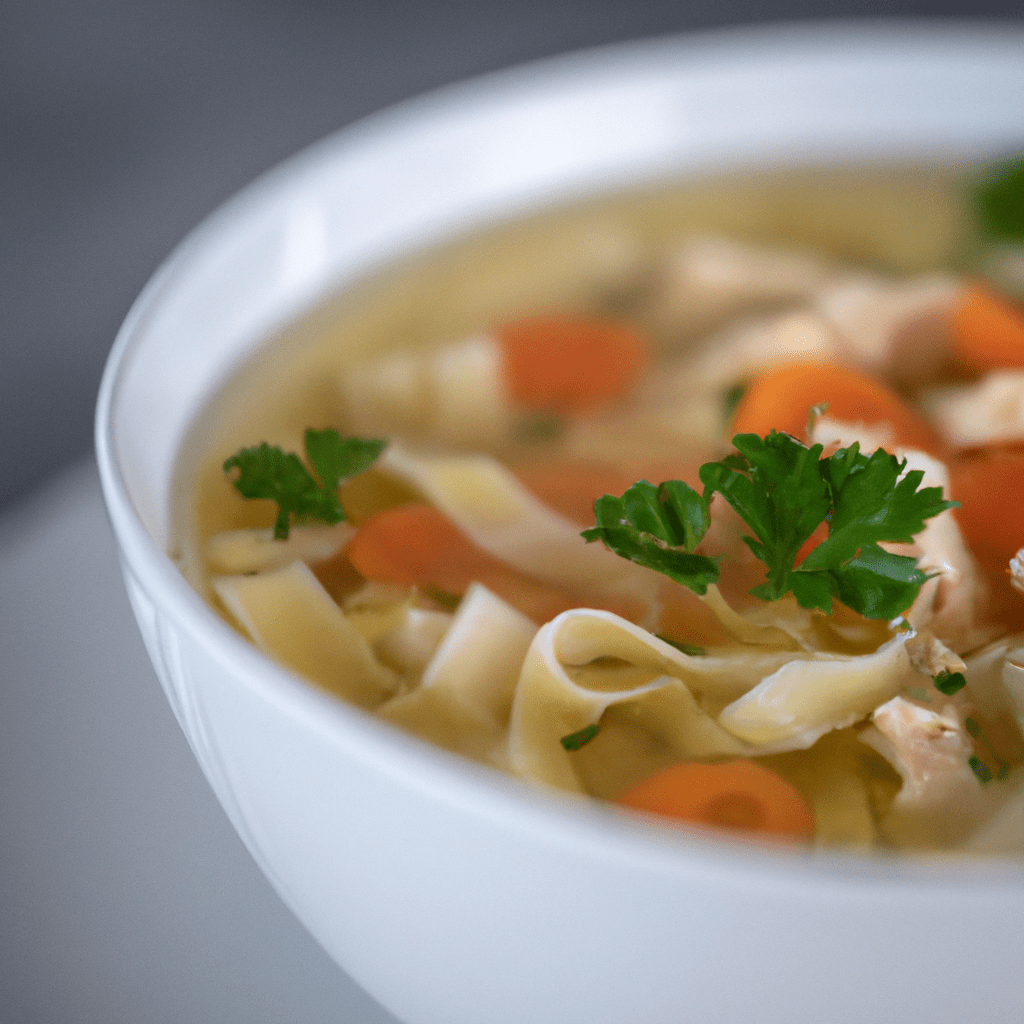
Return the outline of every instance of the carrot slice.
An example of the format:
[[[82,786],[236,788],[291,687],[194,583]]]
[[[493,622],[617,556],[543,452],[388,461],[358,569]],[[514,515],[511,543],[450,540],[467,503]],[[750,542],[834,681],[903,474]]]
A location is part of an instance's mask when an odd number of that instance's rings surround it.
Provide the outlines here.
[[[950,328],[954,353],[963,364],[976,371],[1024,367],[1024,308],[999,294],[984,283],[977,282],[970,285],[961,292],[953,305]]]
[[[815,405],[828,403],[828,416],[841,421],[868,425],[887,424],[893,432],[894,443],[936,454],[940,447],[938,436],[928,422],[885,385],[873,377],[851,367],[833,363],[808,361],[784,365],[756,377],[747,388],[734,414],[733,432],[766,435],[773,429],[801,438],[805,436],[809,411]]]
[[[471,544],[467,537],[442,513],[428,505],[405,505],[378,513],[362,525],[345,550],[350,562],[363,577],[376,582],[407,586],[434,586],[460,594],[478,574],[488,569],[494,560]]]
[[[814,834],[813,812],[799,792],[779,775],[751,760],[735,760],[717,764],[690,762],[677,764],[650,777],[617,801],[621,805],[658,815],[715,827],[809,840]]]
[[[1024,543],[1024,451],[995,449],[964,458],[950,465],[950,496],[962,504],[953,513],[959,524],[964,538],[988,576],[992,593],[992,614],[1011,627],[1024,628],[1024,597],[1011,587],[1008,572],[1009,561]]]
[[[646,609],[626,602],[587,601],[586,597],[527,576],[478,548],[440,511],[427,505],[406,505],[381,512],[366,522],[345,549],[349,562],[363,578],[380,583],[436,589],[460,597],[475,580],[539,624],[548,621],[562,611],[585,605],[607,609],[636,622]]]
[[[504,375],[513,402],[522,408],[569,414],[595,410],[624,396],[634,386],[648,360],[647,346],[642,336],[628,324],[565,314],[549,314],[513,321],[498,328],[495,333],[503,354]]]

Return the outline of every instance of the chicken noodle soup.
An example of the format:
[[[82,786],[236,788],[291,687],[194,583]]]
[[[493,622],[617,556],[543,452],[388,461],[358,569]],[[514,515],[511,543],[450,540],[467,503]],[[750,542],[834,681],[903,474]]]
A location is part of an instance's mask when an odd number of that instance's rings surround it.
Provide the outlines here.
[[[965,176],[945,168],[790,173],[678,185],[547,213],[447,245],[339,294],[312,311],[238,373],[196,424],[179,468],[188,502],[176,511],[181,567],[221,613],[261,648],[319,686],[423,738],[531,782],[708,827],[826,846],[1018,853],[1024,846],[1024,513],[1024,318],[1020,251],[979,220]]]

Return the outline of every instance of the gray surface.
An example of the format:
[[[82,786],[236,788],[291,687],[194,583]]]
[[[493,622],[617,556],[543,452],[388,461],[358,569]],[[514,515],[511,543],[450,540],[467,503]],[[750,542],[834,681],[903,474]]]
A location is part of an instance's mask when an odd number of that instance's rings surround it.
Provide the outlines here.
[[[93,401],[104,356],[132,299],[167,252],[195,223],[255,175],[306,144],[362,115],[427,88],[534,57],[649,34],[747,22],[816,17],[935,15],[1024,17],[1021,0],[447,0],[212,0],[189,4],[176,0],[6,0],[0,7],[0,432],[0,507],[88,449]]]
[[[53,483],[28,503],[0,520],[0,620],[3,624],[3,660],[0,675],[0,1021],[9,1024],[251,1024],[256,1022],[394,1024],[395,1020],[333,965],[269,888],[229,824],[201,774],[146,658],[118,573],[113,538],[103,512],[95,468],[86,462]]]

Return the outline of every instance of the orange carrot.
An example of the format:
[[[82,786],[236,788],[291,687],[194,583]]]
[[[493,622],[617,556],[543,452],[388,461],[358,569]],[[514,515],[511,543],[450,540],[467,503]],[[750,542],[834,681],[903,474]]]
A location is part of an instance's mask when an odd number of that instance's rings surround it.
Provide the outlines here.
[[[950,326],[954,354],[967,368],[980,372],[1003,368],[1024,368],[1024,308],[999,294],[986,284],[977,282],[966,287],[955,300],[952,311]]]
[[[459,594],[494,561],[490,556],[476,548],[458,528],[438,510],[426,505],[405,505],[378,513],[362,525],[346,550],[350,562],[363,577],[376,582],[408,586],[433,586]]]
[[[503,352],[504,374],[513,402],[523,408],[568,414],[592,411],[624,396],[636,383],[648,359],[647,347],[643,338],[628,324],[565,314],[547,314],[514,321],[498,328],[495,333]]]
[[[740,401],[733,418],[733,432],[767,435],[772,429],[805,438],[809,411],[815,405],[828,403],[828,416],[841,421],[868,425],[887,424],[893,430],[893,443],[934,453],[940,449],[938,436],[927,421],[880,381],[854,368],[834,363],[809,361],[784,365],[768,371],[752,381]]]
[[[795,788],[777,774],[750,760],[734,760],[722,763],[683,762],[662,771],[647,779],[617,801],[624,806],[654,814],[721,828],[808,840],[814,835],[813,814],[808,804]]]
[[[950,496],[962,504],[954,513],[964,538],[988,576],[992,597],[992,614],[1009,625],[1024,629],[1024,597],[1011,587],[1008,572],[1009,561],[1024,544],[1024,451],[994,449],[958,460],[950,465]]]
[[[646,610],[623,603],[587,602],[586,597],[527,576],[478,548],[441,511],[426,505],[406,505],[381,512],[363,524],[345,550],[350,563],[365,579],[381,583],[437,589],[460,597],[475,580],[539,624],[568,609],[581,606],[602,607],[636,621]]]

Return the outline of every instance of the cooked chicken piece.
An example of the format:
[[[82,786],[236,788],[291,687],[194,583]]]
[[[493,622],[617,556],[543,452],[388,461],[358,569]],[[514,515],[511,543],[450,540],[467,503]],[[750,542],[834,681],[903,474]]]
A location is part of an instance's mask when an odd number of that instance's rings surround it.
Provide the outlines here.
[[[690,379],[698,382],[698,386],[720,393],[777,365],[800,360],[828,361],[841,358],[843,351],[842,338],[819,314],[806,310],[796,310],[765,317],[751,318],[740,322],[712,336],[702,351],[695,356],[689,367]]]
[[[815,300],[814,308],[841,336],[847,357],[860,366],[895,382],[926,379],[937,371],[948,359],[948,321],[953,300],[962,286],[960,280],[944,275],[931,275],[907,281],[895,281],[877,276],[864,275],[846,278],[822,291]]]
[[[889,761],[903,779],[903,784],[881,826],[883,834],[902,845],[950,847],[960,842],[994,811],[1006,794],[983,785],[972,769],[969,759],[974,756],[974,745],[958,709],[952,702],[944,703],[938,710],[902,696],[897,696],[879,707],[872,716],[872,725],[861,734],[861,739]]]
[[[999,627],[985,623],[983,610],[987,599],[987,585],[974,557],[966,545],[957,522],[950,509],[926,521],[924,530],[915,536],[912,553],[917,553],[917,567],[930,576],[907,615],[908,620],[918,629],[925,626],[957,653],[972,650],[993,639],[999,632]],[[897,449],[897,455],[908,460],[908,470],[920,469],[925,473],[921,485],[941,487],[945,496],[950,494],[948,466],[923,452]]]
[[[1024,548],[1020,548],[1009,563],[1011,582],[1014,588],[1024,593]]]
[[[696,236],[686,240],[667,258],[654,302],[654,328],[673,338],[694,336],[744,311],[806,302],[834,276],[834,271],[828,263],[802,252],[790,251],[714,236]]]
[[[924,675],[935,677],[945,672],[956,673],[963,673],[966,668],[965,661],[926,629],[912,637],[907,643],[907,652],[915,668]]]
[[[928,409],[946,440],[953,446],[968,447],[999,442],[1024,440],[1024,370],[1004,370],[990,373],[974,384],[953,389],[933,396]]]

